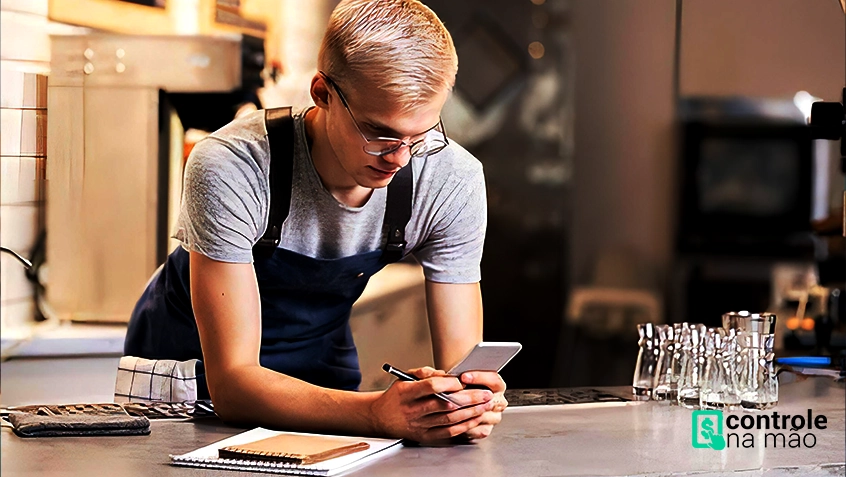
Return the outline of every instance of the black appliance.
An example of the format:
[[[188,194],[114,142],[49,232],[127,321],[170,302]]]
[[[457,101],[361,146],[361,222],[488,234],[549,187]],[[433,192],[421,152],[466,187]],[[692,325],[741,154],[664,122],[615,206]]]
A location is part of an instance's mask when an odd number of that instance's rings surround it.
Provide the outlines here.
[[[680,134],[676,257],[670,284],[670,316],[676,321],[699,322],[719,327],[721,314],[729,310],[766,310],[770,306],[773,265],[786,262],[813,263],[816,252],[816,242],[811,228],[815,179],[814,160],[815,147],[810,128],[797,108],[790,102],[741,98],[697,98],[680,100]]]
[[[784,122],[731,122],[713,123],[693,121],[683,124],[682,176],[681,207],[679,221],[678,246],[682,253],[718,253],[766,256],[802,257],[812,252],[811,230],[813,183],[813,143],[807,126]]]

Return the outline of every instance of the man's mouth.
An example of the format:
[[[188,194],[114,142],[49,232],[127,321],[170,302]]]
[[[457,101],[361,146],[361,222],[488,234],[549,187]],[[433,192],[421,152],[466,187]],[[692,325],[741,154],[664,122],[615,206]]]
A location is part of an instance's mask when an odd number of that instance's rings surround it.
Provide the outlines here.
[[[391,177],[399,171],[399,169],[389,170],[384,170],[371,166],[366,166],[368,167],[375,172],[380,175],[386,178]]]

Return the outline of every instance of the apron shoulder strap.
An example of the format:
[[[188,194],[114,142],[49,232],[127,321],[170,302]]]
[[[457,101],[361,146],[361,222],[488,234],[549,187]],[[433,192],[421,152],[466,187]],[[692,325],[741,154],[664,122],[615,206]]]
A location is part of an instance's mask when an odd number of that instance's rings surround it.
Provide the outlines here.
[[[290,107],[265,109],[265,121],[270,149],[269,176],[270,200],[269,217],[266,231],[253,248],[253,255],[257,258],[266,258],[273,254],[281,239],[281,227],[288,215],[290,207],[294,159],[294,125]]]
[[[289,213],[290,208],[293,172],[294,125],[290,107],[267,109],[265,113],[265,120],[271,155],[269,176],[270,180],[270,208],[267,229],[253,248],[253,255],[257,258],[266,258],[272,255],[281,240],[281,228]],[[387,201],[384,221],[387,237],[382,256],[382,260],[389,263],[402,259],[406,244],[405,237],[405,229],[411,217],[413,193],[413,174],[411,162],[400,170],[388,186]]]
[[[395,176],[388,186],[386,210],[384,220],[387,238],[382,255],[382,260],[389,263],[398,261],[402,258],[405,247],[407,243],[405,239],[405,229],[410,219],[412,211],[413,189],[413,179],[412,160],[408,164],[397,172]]]

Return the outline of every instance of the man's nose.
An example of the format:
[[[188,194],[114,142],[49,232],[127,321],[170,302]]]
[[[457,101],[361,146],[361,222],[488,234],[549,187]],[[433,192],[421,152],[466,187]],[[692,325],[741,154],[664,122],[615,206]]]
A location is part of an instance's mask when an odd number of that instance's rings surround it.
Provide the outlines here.
[[[380,156],[384,161],[388,163],[393,167],[401,168],[408,164],[410,157],[410,148],[407,146],[402,146],[398,149],[388,154]]]

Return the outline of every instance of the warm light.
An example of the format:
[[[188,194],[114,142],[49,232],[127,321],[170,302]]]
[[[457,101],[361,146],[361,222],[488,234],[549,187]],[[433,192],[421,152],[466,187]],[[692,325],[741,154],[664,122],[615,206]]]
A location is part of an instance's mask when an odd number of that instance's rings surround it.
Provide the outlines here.
[[[531,43],[528,47],[528,51],[531,57],[535,59],[539,59],[543,57],[545,52],[545,49],[542,43],[536,41]]]
[[[810,318],[804,318],[802,321],[801,325],[802,329],[809,331],[814,329],[815,323],[814,319]]]
[[[794,316],[795,317],[788,318],[786,321],[786,327],[791,330],[795,330],[800,327],[800,322],[799,318]]]
[[[809,122],[811,114],[812,104],[817,101],[821,101],[823,99],[815,97],[809,93],[805,91],[798,91],[794,96],[793,100],[795,105],[801,112],[805,118],[806,123]]]
[[[545,3],[545,0],[531,0],[533,4],[537,5],[541,5]]]

